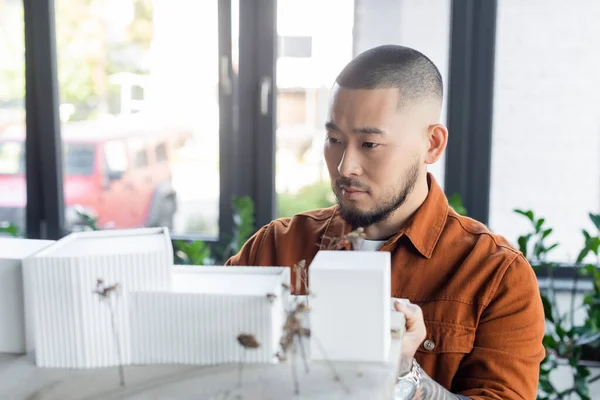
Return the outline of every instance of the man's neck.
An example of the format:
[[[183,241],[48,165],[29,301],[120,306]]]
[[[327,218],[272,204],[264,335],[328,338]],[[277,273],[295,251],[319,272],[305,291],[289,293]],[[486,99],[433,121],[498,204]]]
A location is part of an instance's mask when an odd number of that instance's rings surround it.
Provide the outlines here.
[[[367,227],[365,229],[366,239],[371,240],[383,240],[393,236],[398,232],[403,229],[409,220],[424,202],[428,194],[429,189],[428,184],[426,179],[421,179],[409,196],[405,203],[390,215],[390,217],[385,220]]]

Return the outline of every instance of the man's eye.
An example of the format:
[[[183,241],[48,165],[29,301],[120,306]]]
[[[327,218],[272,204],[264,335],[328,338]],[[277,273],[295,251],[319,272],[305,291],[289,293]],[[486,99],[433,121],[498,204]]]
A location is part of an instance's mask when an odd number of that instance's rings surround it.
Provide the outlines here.
[[[339,143],[341,142],[337,139],[333,137],[328,137],[327,139],[329,143],[334,144]]]
[[[363,147],[371,149],[375,148],[380,145],[378,143],[368,142],[364,142],[363,145]]]

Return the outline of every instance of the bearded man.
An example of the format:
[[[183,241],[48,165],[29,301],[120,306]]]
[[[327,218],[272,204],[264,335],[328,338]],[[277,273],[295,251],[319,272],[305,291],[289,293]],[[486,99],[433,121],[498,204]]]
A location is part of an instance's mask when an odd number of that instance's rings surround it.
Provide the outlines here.
[[[458,214],[450,207],[442,190],[426,167],[439,160],[447,145],[448,130],[440,121],[443,91],[442,76],[431,60],[416,50],[404,46],[387,45],[371,49],[357,56],[341,71],[332,89],[324,147],[324,155],[338,204],[329,208],[309,211],[287,218],[274,220],[251,237],[238,254],[228,260],[227,265],[293,265],[303,259],[309,265],[319,249],[327,248],[327,238],[339,238],[360,227],[365,238],[355,250],[391,252],[391,296],[410,299],[410,304],[397,304],[396,308],[407,315],[407,330],[403,340],[398,399],[536,399],[539,366],[545,354],[542,342],[544,331],[544,314],[535,274],[525,258],[502,237],[492,233],[481,223]],[[344,286],[344,276],[339,276],[339,284]]]

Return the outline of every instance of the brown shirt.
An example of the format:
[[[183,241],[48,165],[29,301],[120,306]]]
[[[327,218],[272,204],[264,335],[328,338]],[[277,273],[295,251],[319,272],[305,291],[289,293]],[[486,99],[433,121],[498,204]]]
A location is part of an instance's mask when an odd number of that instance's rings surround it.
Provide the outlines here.
[[[544,332],[544,313],[536,277],[527,260],[502,237],[491,233],[484,225],[472,219],[458,215],[448,204],[445,195],[433,177],[429,175],[430,190],[425,201],[404,229],[385,242],[380,251],[391,251],[392,263],[391,296],[409,299],[422,307],[427,331],[426,339],[414,356],[428,375],[451,392],[477,399],[536,399],[539,365],[546,353],[542,344]],[[327,246],[327,240],[322,237],[340,237],[351,230],[338,214],[338,205],[330,208],[302,213],[293,217],[275,220],[261,229],[248,241],[237,255],[228,260],[227,265],[278,266],[291,266],[303,258],[309,265],[319,249]]]

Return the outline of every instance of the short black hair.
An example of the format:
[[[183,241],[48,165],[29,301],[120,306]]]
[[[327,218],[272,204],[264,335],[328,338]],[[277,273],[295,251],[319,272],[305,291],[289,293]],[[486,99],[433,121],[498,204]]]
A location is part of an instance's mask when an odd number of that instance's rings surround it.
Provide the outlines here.
[[[335,82],[340,86],[347,89],[375,89],[396,88],[401,91],[400,107],[406,104],[429,98],[438,99],[441,103],[443,95],[443,84],[442,77],[438,69],[430,59],[419,51],[408,47],[397,45],[382,45],[368,50],[360,54],[350,61],[337,77]]]

